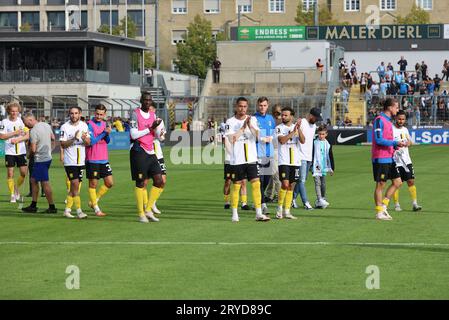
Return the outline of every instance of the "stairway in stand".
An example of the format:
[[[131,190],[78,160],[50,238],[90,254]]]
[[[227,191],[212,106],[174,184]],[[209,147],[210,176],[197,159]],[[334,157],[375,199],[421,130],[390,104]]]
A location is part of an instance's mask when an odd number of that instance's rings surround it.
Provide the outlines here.
[[[355,84],[351,87],[350,91],[348,103],[348,109],[349,113],[347,115],[352,122],[353,125],[366,125],[366,103],[363,96],[360,93],[360,84]]]

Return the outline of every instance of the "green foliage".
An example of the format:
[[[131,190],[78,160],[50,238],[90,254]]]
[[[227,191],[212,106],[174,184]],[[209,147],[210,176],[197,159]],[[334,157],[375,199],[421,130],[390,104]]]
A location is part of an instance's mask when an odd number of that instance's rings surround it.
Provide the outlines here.
[[[187,28],[188,32],[186,38],[186,43],[177,43],[177,58],[176,65],[181,73],[196,75],[203,79],[206,77],[207,71],[210,67],[216,55],[216,43],[212,36],[212,26],[210,21],[200,16],[202,15],[196,15],[194,19]]]
[[[136,38],[137,32],[137,28],[136,23],[132,20],[130,16],[128,16],[128,21],[126,23],[126,19],[125,17],[121,20],[119,25],[117,26],[113,26],[112,29],[112,35],[119,36],[125,36],[126,26],[127,23],[127,35],[128,38]],[[102,24],[98,29],[97,31],[101,33],[109,34],[110,32],[110,28],[108,24]]]
[[[22,32],[27,32],[31,31],[31,27],[32,27],[30,23],[26,22],[26,23],[21,25],[20,30]]]
[[[145,51],[144,54],[144,66],[146,69],[150,69],[155,67],[154,55],[153,54],[151,51]]]
[[[297,9],[297,14],[295,20],[298,25],[309,26],[314,26],[314,10],[312,9],[306,12],[303,11],[303,7],[302,0],[300,0]],[[346,22],[340,22],[333,19],[333,14],[329,10],[326,5],[321,5],[319,8],[318,19],[319,25],[336,25],[349,24]]]
[[[399,16],[396,19],[396,23],[399,24],[429,24],[430,22],[430,17],[429,13],[421,8],[417,7],[414,3],[411,10],[405,17]]]

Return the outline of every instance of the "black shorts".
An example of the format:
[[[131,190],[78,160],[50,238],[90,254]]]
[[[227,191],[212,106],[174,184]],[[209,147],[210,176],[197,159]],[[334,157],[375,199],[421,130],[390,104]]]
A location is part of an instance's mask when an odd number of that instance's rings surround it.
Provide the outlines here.
[[[398,167],[401,179],[404,183],[406,181],[415,179],[415,175],[413,166],[412,164],[408,164],[407,167],[409,171],[410,172],[406,172],[405,168],[401,167]]]
[[[132,181],[144,180],[149,179],[155,175],[162,174],[162,170],[157,158],[154,154],[151,155],[142,150],[138,151],[131,149],[130,154],[130,162]]]
[[[386,163],[388,164],[380,163],[373,163],[373,173],[374,181],[379,182],[384,182],[388,180],[393,180],[399,178],[400,176],[399,170],[397,168],[395,163],[391,163]]]
[[[294,183],[298,181],[300,176],[300,166],[299,166],[280,165],[279,168],[279,177],[280,181],[287,180],[290,182],[288,183]]]
[[[101,179],[106,177],[112,175],[112,170],[109,163],[102,164],[98,163],[94,163],[86,162],[86,175],[88,179]]]
[[[226,163],[224,165],[224,180],[226,180],[231,179],[232,171],[232,166],[230,164]]]
[[[231,178],[233,182],[238,181],[240,181],[246,179],[250,181],[254,179],[259,178],[259,165],[256,163],[249,163],[251,164],[247,164],[235,165],[231,166]]]
[[[24,155],[5,155],[5,163],[6,167],[13,167],[15,166],[20,167],[27,166],[27,164],[26,155],[22,154]]]
[[[82,181],[83,175],[85,167],[83,166],[65,166],[65,170],[68,178],[70,181],[78,179],[81,183]]]
[[[162,174],[163,175],[167,175],[166,172],[167,171],[166,168],[164,158],[160,158],[162,159],[158,159],[159,164],[161,168]]]

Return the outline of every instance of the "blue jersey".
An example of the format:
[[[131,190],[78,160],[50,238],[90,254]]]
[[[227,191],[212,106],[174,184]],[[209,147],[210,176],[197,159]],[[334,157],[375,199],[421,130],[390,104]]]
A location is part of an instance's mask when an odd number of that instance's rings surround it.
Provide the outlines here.
[[[265,143],[260,141],[261,138],[269,136],[274,137],[275,130],[276,124],[274,119],[271,114],[262,115],[257,111],[254,116],[256,117],[260,131],[259,136],[259,140],[256,145],[257,146],[258,158],[273,157],[274,154],[273,143]]]

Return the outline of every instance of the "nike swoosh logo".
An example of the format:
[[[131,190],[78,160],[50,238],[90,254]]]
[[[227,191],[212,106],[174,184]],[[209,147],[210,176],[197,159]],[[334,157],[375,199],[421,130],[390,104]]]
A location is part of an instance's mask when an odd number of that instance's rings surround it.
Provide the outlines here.
[[[340,143],[344,143],[349,141],[355,138],[364,134],[365,133],[362,133],[355,135],[343,138],[340,133],[338,137],[337,138],[337,142]]]

